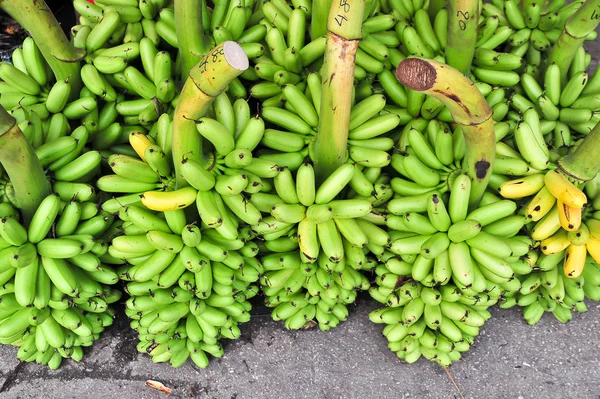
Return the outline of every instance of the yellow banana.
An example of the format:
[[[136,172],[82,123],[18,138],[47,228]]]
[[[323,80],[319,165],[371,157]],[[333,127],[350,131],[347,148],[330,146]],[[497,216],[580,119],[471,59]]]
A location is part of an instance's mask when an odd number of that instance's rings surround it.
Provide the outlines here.
[[[547,188],[559,201],[573,208],[583,208],[587,202],[587,198],[584,192],[578,188],[572,183],[561,173],[556,170],[553,170],[546,173],[544,180]]]
[[[129,141],[133,149],[144,162],[146,161],[145,154],[146,149],[153,144],[147,137],[146,135],[140,132],[132,132],[129,137]]]
[[[534,175],[526,176],[522,178],[511,180],[501,184],[499,191],[504,198],[516,199],[533,195],[538,192],[544,187],[544,176],[541,174],[536,174]]]
[[[541,249],[544,254],[548,255],[557,253],[562,251],[568,247],[571,243],[567,235],[567,233],[563,228],[551,236],[541,241]]]
[[[543,217],[551,210],[555,203],[556,199],[548,189],[548,188],[544,186],[529,203],[526,209],[526,213],[527,217],[534,221],[539,221]]]
[[[586,246],[582,245],[583,246],[570,245],[566,250],[565,254],[564,263],[564,273],[566,277],[572,278],[576,278],[580,276],[583,271],[585,264],[587,253]]]
[[[146,192],[141,195],[141,203],[151,210],[160,211],[168,211],[186,208],[194,203],[196,199],[197,191],[192,187],[188,186],[174,191],[150,191]]]
[[[557,200],[558,213],[559,217],[560,224],[565,230],[570,231],[575,231],[579,228],[581,224],[582,212],[582,208],[575,208],[563,203],[559,200]]]

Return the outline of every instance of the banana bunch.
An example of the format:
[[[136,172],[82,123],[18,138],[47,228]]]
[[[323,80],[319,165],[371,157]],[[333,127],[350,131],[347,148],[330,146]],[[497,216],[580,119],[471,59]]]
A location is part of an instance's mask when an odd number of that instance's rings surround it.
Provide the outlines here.
[[[32,38],[28,37],[23,41],[22,48],[16,48],[12,55],[12,63],[6,62],[0,63],[0,98],[0,104],[8,111],[18,108],[33,111],[42,119],[46,119],[48,115],[48,109],[43,105],[50,93],[53,79],[51,70]]]
[[[249,199],[261,213],[271,213],[251,228],[263,242],[264,252],[272,252],[260,257],[265,271],[260,281],[266,296],[266,305],[274,308],[272,315],[274,320],[285,320],[285,328],[298,329],[311,324],[315,317],[321,330],[328,330],[347,318],[346,304],[353,303],[356,298],[356,291],[369,289],[369,280],[358,271],[372,269],[377,262],[368,254],[382,255],[389,240],[388,233],[380,226],[385,222],[378,209],[372,210],[387,201],[386,194],[390,192],[389,186],[381,182],[380,199],[376,196],[346,199],[335,199],[348,185],[352,187],[351,181],[355,173],[362,173],[360,166],[349,163],[343,164],[316,189],[314,170],[310,163],[304,163],[298,168],[295,179],[289,169],[284,169],[274,179],[275,194],[255,193]]]
[[[248,228],[239,233],[245,238],[225,239],[215,229],[199,227],[197,223],[187,224],[184,210],[166,211],[156,214],[140,205],[131,205],[120,208],[118,215],[123,222],[120,234],[112,237],[105,261],[119,266],[117,272],[122,280],[127,281],[126,290],[130,297],[126,303],[126,314],[131,318],[131,327],[138,332],[140,341],[138,349],[151,355],[154,362],[170,362],[173,367],[181,366],[189,358],[201,368],[208,365],[207,353],[215,357],[223,356],[222,348],[218,342],[220,338],[237,339],[241,333],[237,324],[249,321],[251,304],[247,301],[258,293],[258,287],[254,284],[262,272],[262,265],[255,257],[258,252],[257,246],[250,242],[251,234]]]
[[[88,56],[87,61],[94,61],[96,56],[117,57],[112,59],[104,58],[98,61],[101,68],[105,67],[113,70],[119,68],[120,64],[127,64],[127,52],[113,55],[94,53],[103,48],[132,44],[133,48],[144,38],[151,40],[154,46],[162,46],[169,50],[178,47],[175,26],[175,19],[172,2],[165,0],[147,0],[142,1],[134,0],[108,0],[90,4],[83,0],[74,0],[73,5],[79,16],[80,25],[75,25],[71,30],[72,41],[75,47],[85,50]]]
[[[524,72],[536,76],[549,50],[559,37],[568,18],[580,7],[583,2],[572,2],[567,4],[562,0],[551,1],[545,7],[538,3],[527,3],[526,7],[521,7],[515,2],[511,0],[496,0],[482,5],[482,15],[479,26],[476,55],[474,62],[477,67],[472,70],[476,77],[485,81],[486,73],[478,69],[481,67],[496,70],[495,77],[503,79],[508,78],[513,82],[512,86],[518,83],[520,74]],[[517,62],[518,57],[523,57],[523,69],[511,67],[507,70],[509,63],[504,63],[504,58]],[[508,55],[500,57],[495,61],[491,55],[496,48],[504,48]],[[595,32],[588,36],[585,40],[593,40],[598,36]],[[583,58],[589,58],[590,54],[586,55],[582,48]]]
[[[600,90],[597,86],[600,80],[595,72],[591,79],[585,70],[589,63],[578,64],[574,61],[570,70],[571,75],[567,82],[561,82],[560,70],[556,64],[549,65],[546,70],[542,82],[538,83],[534,75],[527,73],[522,73],[520,84],[510,98],[503,96],[499,93],[493,96],[494,119],[498,121],[504,118],[517,124],[504,141],[520,154],[522,158],[534,169],[543,170],[547,167],[548,163],[557,161],[560,157],[568,154],[571,148],[577,144],[579,140],[591,131],[598,121],[597,113],[600,109],[595,97]]]
[[[397,288],[394,303],[370,313],[369,318],[373,323],[384,324],[383,335],[388,339],[388,348],[400,358],[409,363],[414,363],[422,356],[429,360],[434,361],[444,367],[461,358],[461,353],[467,351],[477,335],[481,326],[491,317],[485,298],[477,299],[467,297],[453,284],[442,285],[438,288],[424,286],[418,282],[401,277],[394,281]],[[392,257],[386,262],[394,271],[405,262],[398,257]],[[390,278],[389,270],[381,264],[381,268],[389,271],[377,277],[384,279]]]
[[[583,275],[576,277],[569,277],[563,273],[560,266],[563,260],[563,253],[545,255],[533,250],[529,255],[528,263],[533,263],[534,267],[530,270],[524,269],[521,273],[526,271],[530,274],[521,274],[519,277],[521,281],[521,289],[515,295],[507,296],[500,302],[500,308],[509,308],[517,305],[523,308],[523,315],[528,324],[536,324],[545,312],[552,312],[556,319],[564,323],[572,319],[572,311],[585,312],[588,308],[583,301],[588,291],[595,292],[590,281],[590,287],[583,289],[588,281]],[[582,261],[586,262],[585,256]],[[587,268],[593,269],[592,265]]]
[[[77,200],[73,196],[63,201],[59,194],[52,194],[43,200],[27,229],[17,220],[17,212],[7,204],[2,204],[0,224],[0,259],[1,307],[0,338],[2,343],[20,346],[17,356],[20,360],[35,361],[56,369],[64,358],[82,359],[82,346],[90,346],[104,329],[112,323],[114,313],[109,305],[121,299],[121,291],[109,287],[118,281],[118,274],[101,260],[108,250],[101,236],[111,234],[113,217],[99,213],[94,202]]]
[[[557,170],[551,170],[545,173],[538,173],[505,182],[500,185],[499,190],[501,195],[506,198],[519,199],[534,196],[528,203],[524,211],[528,220],[535,223],[531,229],[531,238],[540,244],[541,251],[545,254],[565,253],[564,273],[569,277],[575,278],[580,275],[584,267],[587,254],[586,248],[591,248],[593,253],[595,246],[592,241],[588,247],[587,243],[590,235],[588,226],[582,221],[588,201],[586,194],[574,184],[570,182],[566,176]]]

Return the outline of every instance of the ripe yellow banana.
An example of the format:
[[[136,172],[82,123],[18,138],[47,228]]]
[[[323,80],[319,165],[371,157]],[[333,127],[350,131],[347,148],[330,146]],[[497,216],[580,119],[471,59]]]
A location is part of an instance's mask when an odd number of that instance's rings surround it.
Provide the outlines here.
[[[141,195],[141,201],[143,205],[152,210],[159,211],[168,211],[186,208],[194,203],[196,199],[197,191],[192,187],[186,187],[173,191],[150,191],[146,192]]]
[[[582,212],[582,208],[575,208],[568,205],[558,200],[557,203],[559,219],[561,225],[565,230],[570,231],[575,231],[579,228],[581,224]]]
[[[561,173],[556,170],[553,170],[546,173],[544,180],[547,188],[559,201],[573,208],[583,208],[587,202],[587,198],[584,192],[578,188],[572,183]]]
[[[574,245],[570,245],[566,250],[564,261],[564,272],[566,277],[572,278],[576,278],[580,276],[584,268],[587,255],[586,245],[578,246]]]

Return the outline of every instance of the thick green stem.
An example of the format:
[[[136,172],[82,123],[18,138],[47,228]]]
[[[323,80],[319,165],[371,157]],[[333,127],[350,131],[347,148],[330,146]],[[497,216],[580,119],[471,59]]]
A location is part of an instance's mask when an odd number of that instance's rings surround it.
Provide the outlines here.
[[[204,33],[202,3],[197,0],[175,0],[174,4],[175,8],[175,21],[177,38],[181,60],[181,76],[184,80],[190,71],[201,59],[209,50],[209,43]]]
[[[329,13],[326,51],[322,72],[321,106],[318,131],[314,146],[314,162],[317,181],[322,182],[345,161],[347,144],[354,78],[354,67],[356,53],[361,36],[361,27],[365,6],[365,0],[350,0],[342,2],[334,2]]]
[[[448,34],[445,55],[446,63],[455,68],[467,76],[470,76],[470,70],[477,40],[479,7],[479,0],[450,0],[448,3]]]
[[[600,122],[594,128],[577,147],[573,152],[561,158],[557,163],[558,169],[562,170],[566,175],[581,182],[585,182],[593,179],[600,171],[600,156],[599,152],[600,146]]]
[[[40,203],[49,193],[49,185],[40,162],[34,150],[16,123],[15,119],[0,105],[0,162],[12,183],[19,208],[25,223],[29,223]]]
[[[173,119],[172,150],[176,173],[177,188],[188,185],[179,172],[181,163],[184,158],[203,162],[203,147],[202,138],[195,127],[195,121],[206,115],[215,98],[227,88],[230,82],[248,68],[249,64],[248,58],[242,48],[235,42],[227,41],[211,50],[198,64],[191,69],[178,100]]]
[[[594,31],[600,22],[600,0],[587,0],[581,6],[566,22],[562,32],[552,48],[546,60],[546,66],[556,63],[559,67],[561,72],[561,83],[565,86],[567,79],[567,74],[572,61],[578,49],[582,46],[585,39],[590,33]]]
[[[0,7],[19,23],[31,35],[54,74],[56,80],[70,79],[72,87],[72,93],[78,94],[82,86],[79,61],[81,56],[66,36],[51,10],[46,4],[44,0],[0,0]]]
[[[471,179],[472,185],[469,206],[472,209],[476,207],[486,189],[492,173],[496,149],[494,128],[491,109],[473,82],[457,70],[445,64],[421,58],[411,58],[401,61],[397,68],[396,75],[399,81],[411,89],[423,92],[436,98],[449,108],[455,123],[462,126],[466,147],[465,157],[463,161],[463,168]]]
[[[310,31],[310,36],[312,40],[314,40],[326,34],[327,32],[327,23],[329,14],[333,0],[312,0],[312,11]]]

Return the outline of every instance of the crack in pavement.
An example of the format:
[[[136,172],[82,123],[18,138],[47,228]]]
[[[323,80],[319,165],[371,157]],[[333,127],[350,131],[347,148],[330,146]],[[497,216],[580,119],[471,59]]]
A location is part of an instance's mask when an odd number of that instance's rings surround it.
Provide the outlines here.
[[[10,389],[15,383],[18,375],[25,364],[25,362],[19,362],[15,368],[9,372],[6,378],[6,379],[0,388],[0,393],[2,393]]]

